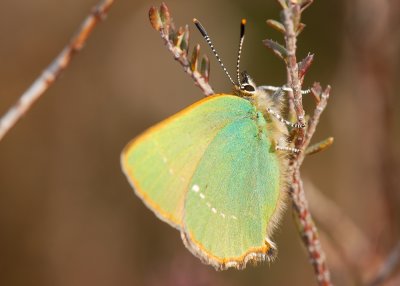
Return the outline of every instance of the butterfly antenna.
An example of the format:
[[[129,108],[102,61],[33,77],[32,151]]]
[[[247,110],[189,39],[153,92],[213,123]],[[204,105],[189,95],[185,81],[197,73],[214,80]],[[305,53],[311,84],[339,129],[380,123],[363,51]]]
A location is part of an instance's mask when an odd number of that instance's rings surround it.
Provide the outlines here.
[[[243,44],[244,40],[245,31],[246,19],[242,19],[241,21],[240,32],[240,37],[239,48],[238,52],[237,63],[236,67],[238,83],[241,88],[240,71],[240,61],[242,49]]]
[[[220,65],[228,77],[232,84],[236,86],[237,84],[235,83],[225,67],[223,63],[213,45],[210,38],[207,33],[205,29],[202,25],[197,19],[193,19],[193,21],[196,26],[210,47],[212,51],[217,59]],[[240,85],[240,80],[239,83]]]

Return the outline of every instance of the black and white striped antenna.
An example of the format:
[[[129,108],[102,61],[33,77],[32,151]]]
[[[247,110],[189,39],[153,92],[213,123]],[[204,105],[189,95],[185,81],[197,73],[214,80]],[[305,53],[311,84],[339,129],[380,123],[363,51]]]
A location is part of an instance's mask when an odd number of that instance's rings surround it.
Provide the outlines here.
[[[240,73],[240,61],[242,48],[244,40],[245,31],[246,19],[242,19],[241,21],[240,32],[240,39],[238,53],[236,69],[237,73],[237,77],[238,83],[240,88],[242,88],[241,84]]]
[[[239,85],[239,87],[241,87],[240,80],[240,72],[239,68],[240,62],[240,57],[244,38],[244,34],[246,21],[245,19],[242,19],[241,24],[241,30],[239,48],[237,64],[237,73],[238,83],[235,83],[223,63],[216,50],[213,45],[209,36],[205,29],[202,25],[197,19],[193,19],[193,21],[196,26],[211,49],[218,61],[220,65],[226,74],[233,85]]]

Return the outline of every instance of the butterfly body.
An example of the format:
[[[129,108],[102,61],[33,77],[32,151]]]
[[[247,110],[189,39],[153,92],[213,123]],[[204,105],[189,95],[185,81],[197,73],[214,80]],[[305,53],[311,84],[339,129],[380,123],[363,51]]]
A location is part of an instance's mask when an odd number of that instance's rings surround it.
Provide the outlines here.
[[[265,91],[255,89],[250,92],[235,90],[236,95],[222,94],[210,96],[196,103],[173,116],[150,128],[127,145],[121,155],[122,168],[136,193],[157,216],[179,230],[187,248],[204,262],[220,270],[232,267],[240,269],[245,267],[247,262],[270,260],[276,255],[276,248],[269,238],[276,224],[283,205],[287,169],[286,158],[275,148],[278,141],[287,134],[287,127],[268,114],[265,108],[277,105]]]

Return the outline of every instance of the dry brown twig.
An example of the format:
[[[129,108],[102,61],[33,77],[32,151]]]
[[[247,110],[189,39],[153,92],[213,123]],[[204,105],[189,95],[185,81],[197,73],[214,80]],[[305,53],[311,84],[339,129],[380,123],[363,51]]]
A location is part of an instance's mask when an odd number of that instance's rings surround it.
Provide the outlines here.
[[[60,75],[68,66],[73,56],[81,50],[89,36],[97,24],[105,18],[114,1],[115,0],[102,0],[93,8],[91,12],[84,21],[76,34],[69,43],[53,61],[21,96],[15,105],[10,108],[7,112],[0,120],[0,142],[7,133],[26,113],[40,97],[44,94]]]
[[[302,180],[300,174],[300,168],[304,160],[308,146],[319,122],[320,117],[326,106],[330,92],[330,85],[324,91],[319,84],[315,82],[312,91],[317,103],[314,113],[308,123],[307,128],[298,130],[294,135],[294,141],[296,148],[302,151],[291,158],[292,176],[290,191],[290,195],[293,206],[293,213],[298,224],[299,232],[308,251],[310,261],[312,265],[319,285],[332,285],[330,278],[330,273],[326,263],[326,259],[318,235],[317,229],[308,207],[308,203],[306,199]],[[278,0],[283,9],[281,15],[282,19],[282,23],[268,22],[268,24],[284,34],[285,46],[280,45],[270,40],[265,40],[264,44],[272,50],[285,61],[287,69],[287,86],[291,87],[292,91],[288,93],[290,106],[294,112],[299,123],[305,124],[305,113],[302,103],[302,84],[305,74],[312,62],[313,56],[309,55],[302,61],[298,64],[296,55],[297,43],[297,37],[306,25],[301,23],[301,14],[308,6],[312,4],[313,0]]]
[[[293,157],[290,163],[292,170],[292,182],[290,190],[290,194],[293,204],[293,212],[299,224],[299,231],[306,247],[319,285],[331,285],[329,271],[326,265],[325,256],[320,243],[315,225],[308,208],[308,203],[305,196],[299,169],[305,157],[308,146],[319,122],[320,117],[326,106],[330,91],[329,85],[324,91],[317,82],[312,88],[312,92],[317,102],[316,107],[307,128],[298,130],[293,136],[296,148],[303,151]],[[300,22],[301,14],[312,2],[311,0],[296,1],[292,0],[278,0],[283,9],[282,16],[282,23],[274,20],[268,20],[267,24],[284,34],[286,45],[283,46],[272,40],[264,40],[264,44],[285,61],[287,68],[288,81],[287,86],[292,88],[292,92],[289,92],[289,107],[296,115],[299,124],[305,124],[305,114],[302,103],[302,83],[305,75],[314,58],[311,54],[298,64],[296,56],[296,46],[297,36],[305,26]],[[151,23],[154,29],[160,32],[166,46],[173,54],[175,59],[184,67],[185,72],[192,77],[196,85],[200,87],[206,96],[214,93],[211,87],[208,83],[209,67],[208,59],[202,61],[202,66],[199,72],[197,63],[199,46],[195,47],[191,60],[188,59],[188,40],[189,34],[187,26],[176,30],[171,20],[168,9],[164,2],[159,9],[152,7],[149,13]],[[317,146],[313,146],[310,153],[318,152],[330,146],[333,142],[333,138],[329,138]]]
[[[156,7],[151,7],[149,13],[150,22],[155,30],[159,31],[166,47],[173,55],[175,60],[177,60],[183,67],[186,73],[191,76],[197,86],[202,90],[203,94],[207,96],[215,93],[208,82],[209,76],[209,59],[204,55],[201,62],[200,71],[199,69],[198,62],[200,46],[197,44],[193,50],[191,59],[189,61],[189,49],[188,51],[189,43],[189,30],[187,24],[184,28],[180,27],[177,31],[175,28],[170,16],[169,10],[163,2],[158,10]]]

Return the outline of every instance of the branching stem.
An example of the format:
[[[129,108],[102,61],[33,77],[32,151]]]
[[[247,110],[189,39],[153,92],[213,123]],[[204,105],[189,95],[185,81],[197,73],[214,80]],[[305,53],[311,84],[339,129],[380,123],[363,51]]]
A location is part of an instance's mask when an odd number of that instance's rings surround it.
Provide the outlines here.
[[[326,106],[330,90],[329,85],[323,93],[319,85],[315,84],[313,92],[320,99],[306,129],[300,129],[295,138],[295,147],[303,151],[293,157],[290,163],[293,169],[290,191],[290,196],[292,200],[294,217],[298,224],[299,232],[308,252],[309,258],[315,273],[318,285],[332,285],[330,278],[330,273],[326,263],[326,258],[319,239],[318,232],[313,219],[309,210],[308,203],[306,199],[302,180],[300,174],[300,168],[305,157],[305,150],[308,146],[318,124],[321,115]],[[299,75],[299,70],[296,55],[296,47],[297,36],[296,32],[300,23],[301,14],[302,10],[299,4],[289,1],[287,7],[282,10],[282,21],[285,29],[284,32],[287,54],[286,58],[287,76],[287,86],[293,90],[289,94],[290,107],[294,110],[299,124],[305,124],[304,112],[302,101],[302,81]]]

